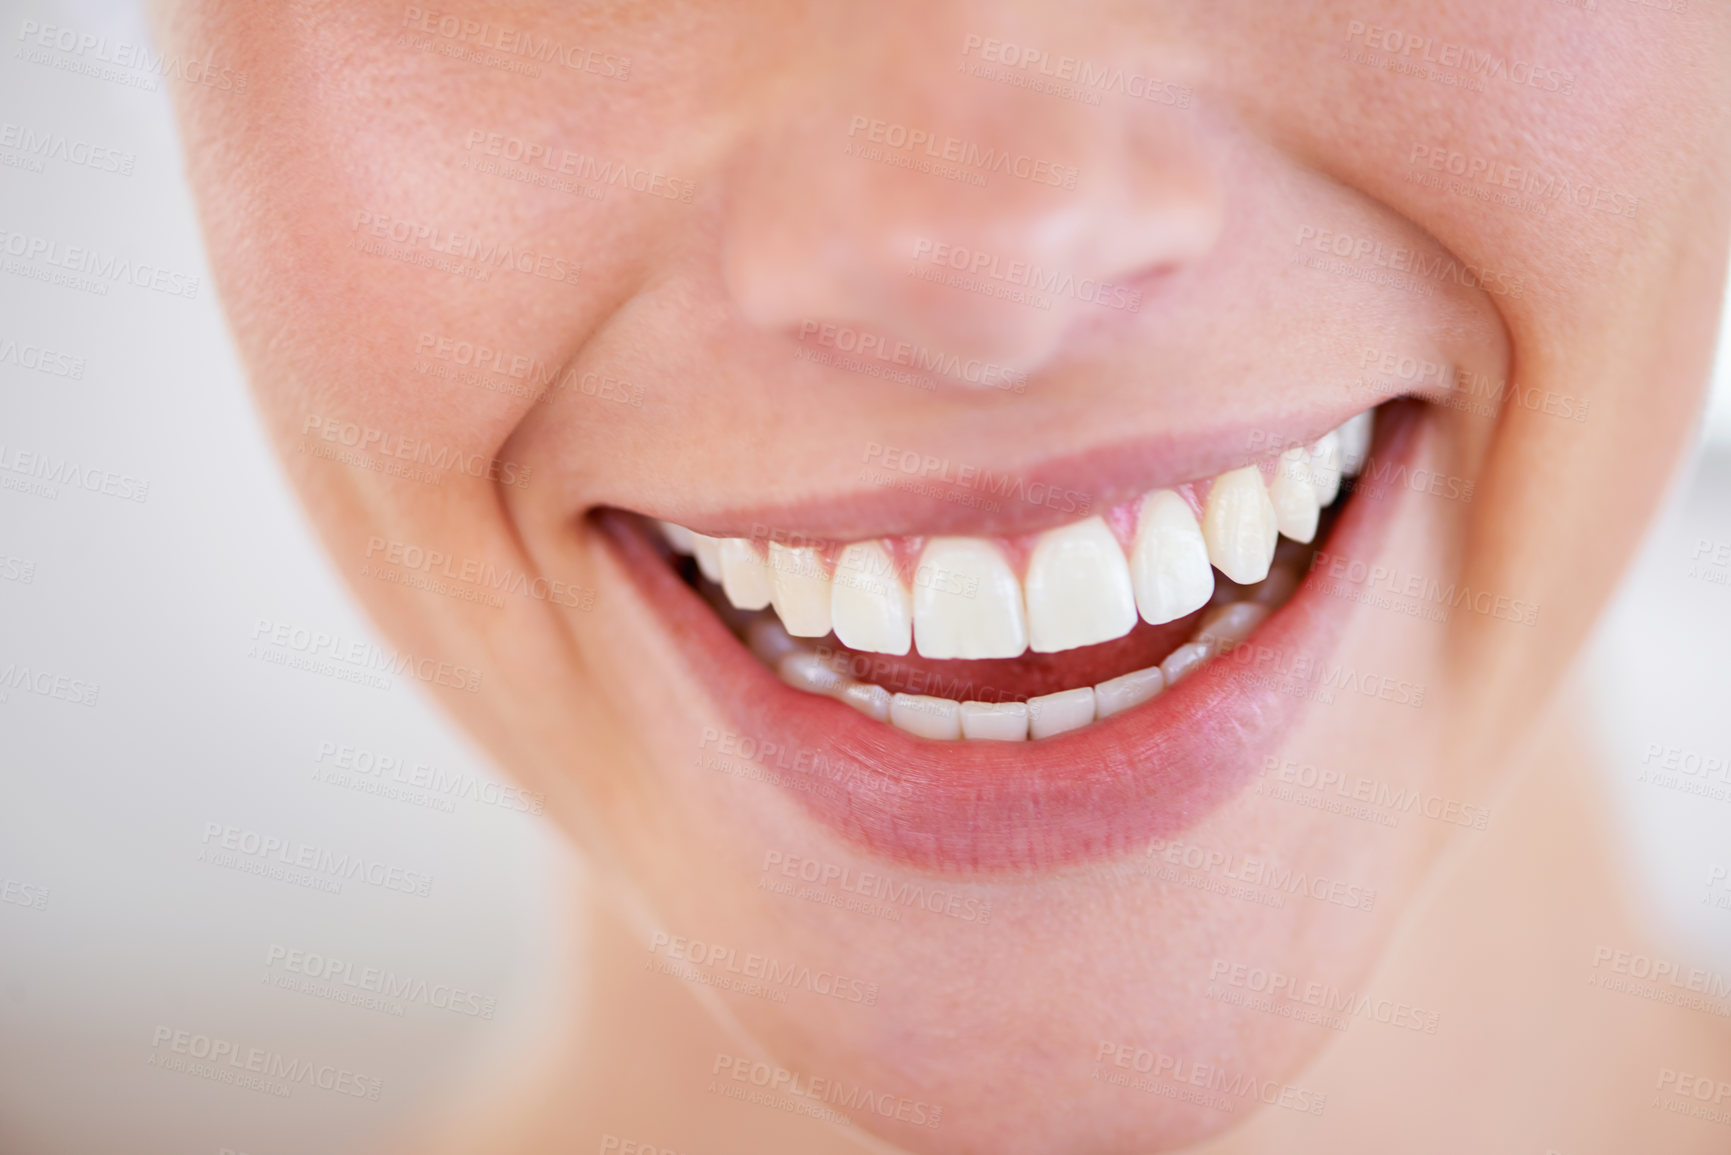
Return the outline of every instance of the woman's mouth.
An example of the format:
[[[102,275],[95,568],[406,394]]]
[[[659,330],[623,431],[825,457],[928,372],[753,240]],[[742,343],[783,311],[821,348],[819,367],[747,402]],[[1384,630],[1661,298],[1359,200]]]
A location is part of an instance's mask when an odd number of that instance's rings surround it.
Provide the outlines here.
[[[904,536],[838,542],[771,530],[760,538],[718,537],[608,509],[597,519],[635,581],[686,647],[700,677],[738,728],[733,742],[747,759],[797,752],[788,779],[807,809],[877,852],[925,869],[986,871],[1050,866],[1119,854],[1192,823],[1235,793],[1294,723],[1351,604],[1310,590],[1311,558],[1325,539],[1357,538],[1360,555],[1372,549],[1376,507],[1394,503],[1352,501],[1350,480],[1374,453],[1384,463],[1410,455],[1423,424],[1420,404],[1399,401],[1356,416],[1323,437],[1215,476],[1152,491],[1069,524],[1014,537]]]
[[[1373,437],[1373,412],[1367,410],[1315,442],[1211,479],[1153,491],[1099,514],[1037,534],[1014,537],[907,537],[843,543],[810,542],[781,533],[766,541],[708,537],[663,521],[659,527],[675,553],[695,559],[684,575],[755,655],[794,689],[838,699],[874,719],[926,739],[1010,741],[1050,738],[1138,706],[1244,640],[1296,591],[1318,538],[1323,511],[1333,512],[1344,479],[1358,475]]]

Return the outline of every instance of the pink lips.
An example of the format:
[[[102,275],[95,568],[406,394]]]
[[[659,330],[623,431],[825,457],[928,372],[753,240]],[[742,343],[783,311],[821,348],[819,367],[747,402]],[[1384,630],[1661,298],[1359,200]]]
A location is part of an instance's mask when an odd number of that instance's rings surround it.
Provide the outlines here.
[[[1118,857],[1188,827],[1240,791],[1293,725],[1306,700],[1301,682],[1283,683],[1270,671],[1295,655],[1314,667],[1326,661],[1353,606],[1319,592],[1314,576],[1240,650],[1215,659],[1184,681],[1140,707],[1065,735],[1030,743],[933,742],[872,720],[839,702],[789,688],[753,657],[664,561],[638,519],[606,510],[597,522],[646,597],[683,640],[696,671],[740,731],[804,753],[787,772],[822,777],[827,788],[791,791],[814,818],[871,851],[911,868],[952,872],[1033,871]],[[1351,500],[1331,533],[1335,548],[1368,558],[1395,503]],[[1424,426],[1418,406],[1385,406],[1374,453],[1380,460],[1401,462],[1413,454]]]

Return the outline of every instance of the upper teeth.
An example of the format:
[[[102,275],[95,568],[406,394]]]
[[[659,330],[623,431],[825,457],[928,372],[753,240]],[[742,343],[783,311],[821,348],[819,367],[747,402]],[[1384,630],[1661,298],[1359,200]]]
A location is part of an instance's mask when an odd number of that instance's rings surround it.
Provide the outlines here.
[[[799,637],[835,636],[853,650],[903,655],[911,643],[923,658],[1015,658],[1025,651],[1052,652],[1108,641],[1129,634],[1139,616],[1153,625],[1175,620],[1206,605],[1214,591],[1214,568],[1241,585],[1267,577],[1279,534],[1304,543],[1314,538],[1320,509],[1334,502],[1342,478],[1360,472],[1370,445],[1373,414],[1367,410],[1305,447],[1289,449],[1277,458],[1269,483],[1256,465],[1236,469],[1212,479],[1198,519],[1191,502],[1175,490],[1154,490],[1141,500],[1128,554],[1104,519],[1096,516],[1034,536],[1020,580],[1001,547],[986,537],[936,537],[925,542],[908,589],[887,545],[878,540],[848,543],[827,559],[820,548],[770,542],[766,551],[751,539],[710,537],[662,522],[668,541],[676,551],[694,555],[705,576],[721,585],[730,603],[744,611],[773,606],[788,634]]]

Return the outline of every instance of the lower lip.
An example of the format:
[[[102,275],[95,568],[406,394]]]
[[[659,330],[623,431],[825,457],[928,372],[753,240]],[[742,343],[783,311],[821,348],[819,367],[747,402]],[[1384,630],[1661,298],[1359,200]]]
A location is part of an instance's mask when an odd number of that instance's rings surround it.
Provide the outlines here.
[[[928,741],[867,717],[841,702],[789,688],[755,658],[661,557],[641,521],[609,510],[597,518],[602,531],[640,590],[684,643],[692,665],[722,709],[744,733],[785,751],[822,752],[800,758],[785,777],[798,778],[802,769],[823,776],[826,789],[788,789],[814,819],[870,852],[910,868],[942,872],[993,873],[1045,870],[1120,857],[1192,826],[1241,791],[1296,723],[1306,700],[1276,682],[1253,657],[1260,653],[1302,657],[1312,669],[1325,663],[1356,605],[1323,593],[1314,572],[1239,652],[1218,657],[1146,704],[1068,734],[1026,743]],[[1348,501],[1328,540],[1331,548],[1367,560],[1381,541],[1394,501]],[[1378,459],[1399,465],[1414,455],[1426,424],[1421,406],[1396,404],[1379,412]]]

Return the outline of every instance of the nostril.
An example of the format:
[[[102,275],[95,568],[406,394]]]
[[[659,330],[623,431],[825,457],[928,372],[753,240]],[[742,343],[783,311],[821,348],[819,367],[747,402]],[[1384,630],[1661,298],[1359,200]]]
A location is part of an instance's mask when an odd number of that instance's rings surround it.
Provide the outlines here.
[[[761,330],[792,334],[813,323],[851,326],[886,343],[910,342],[965,359],[985,359],[1028,373],[1053,358],[1078,322],[1122,323],[1160,276],[1206,257],[1220,234],[1224,214],[1220,187],[1203,142],[1190,127],[1149,123],[1109,109],[1056,110],[1037,100],[1023,119],[1009,118],[1001,101],[988,115],[948,101],[883,122],[855,113],[806,116],[783,124],[749,144],[730,177],[720,256],[726,284],[741,318]],[[952,132],[936,126],[946,116],[966,126]]]

